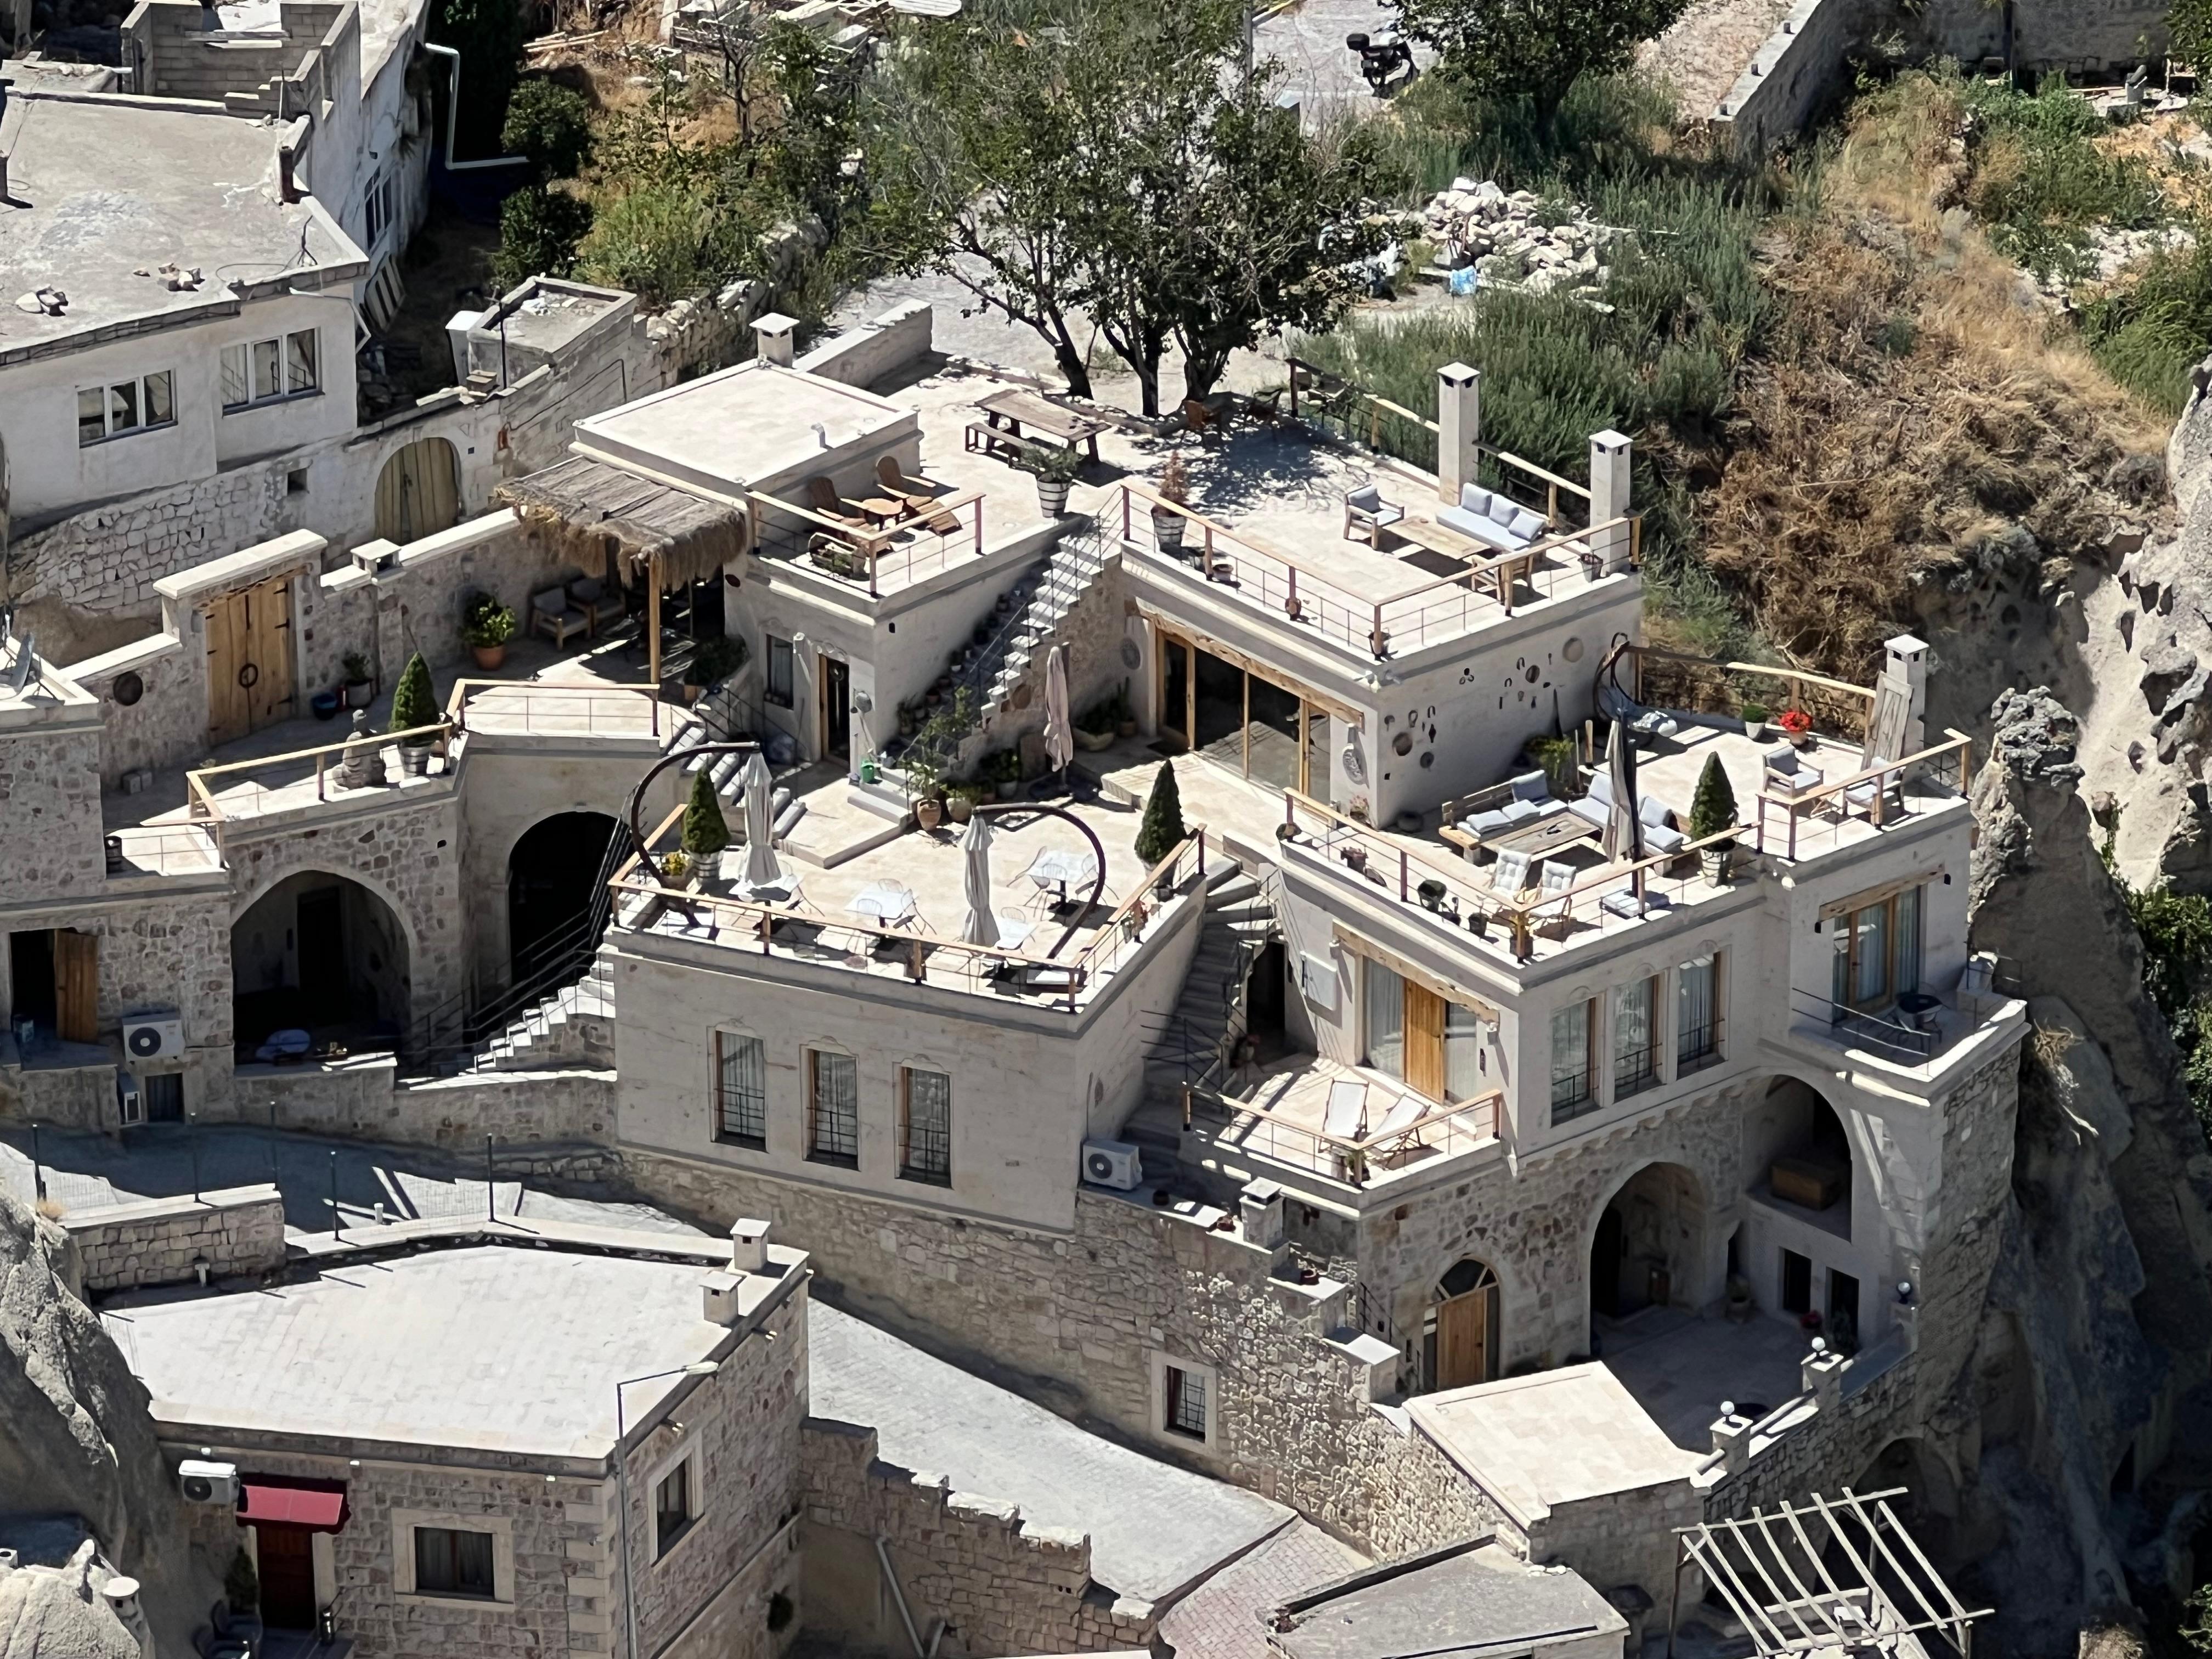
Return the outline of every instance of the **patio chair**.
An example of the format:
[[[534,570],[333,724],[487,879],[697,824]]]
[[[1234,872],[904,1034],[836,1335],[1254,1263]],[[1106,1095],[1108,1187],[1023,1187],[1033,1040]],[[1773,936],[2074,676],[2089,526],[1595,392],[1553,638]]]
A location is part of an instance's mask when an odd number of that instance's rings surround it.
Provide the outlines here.
[[[1417,1125],[1431,1109],[1431,1102],[1415,1092],[1403,1092],[1385,1115],[1370,1139],[1376,1144],[1376,1151],[1385,1154],[1401,1152],[1420,1144]],[[1379,1144],[1387,1140],[1388,1146]]]
[[[1490,888],[1492,893],[1509,902],[1514,901],[1530,884],[1528,880],[1533,855],[1524,852],[1502,851],[1490,868]]]
[[[570,604],[581,611],[586,618],[587,635],[596,638],[602,628],[620,623],[627,614],[626,602],[621,591],[599,578],[583,578],[567,583],[566,592]]]
[[[557,586],[533,592],[530,599],[531,634],[550,636],[557,648],[564,647],[569,636],[586,635],[589,626],[585,614],[570,605],[565,589]]]
[[[921,520],[922,527],[933,533],[947,534],[960,528],[957,515],[936,509],[936,497],[924,482],[904,475],[896,457],[887,455],[878,459],[876,468],[877,481],[886,496],[902,501],[909,514]]]
[[[1346,492],[1344,501],[1344,538],[1349,540],[1364,539],[1370,547],[1380,550],[1382,532],[1389,526],[1406,518],[1405,507],[1383,499],[1378,486],[1370,483]]]
[[[1564,895],[1575,885],[1578,872],[1574,866],[1558,860],[1547,860],[1540,868],[1540,885],[1541,892],[1550,902],[1540,905],[1534,914],[1540,922],[1565,923],[1570,918],[1571,902]]]
[[[1322,1129],[1324,1134],[1340,1141],[1358,1141],[1366,1139],[1366,1109],[1367,1085],[1359,1080],[1344,1079],[1331,1083],[1325,1106]]]
[[[1767,750],[1764,757],[1764,787],[1779,795],[1799,795],[1822,786],[1823,771],[1802,761],[1796,748],[1785,744]]]
[[[807,505],[811,511],[822,517],[856,527],[865,527],[867,520],[855,505],[846,501],[840,495],[834,482],[827,475],[813,475],[805,481]]]

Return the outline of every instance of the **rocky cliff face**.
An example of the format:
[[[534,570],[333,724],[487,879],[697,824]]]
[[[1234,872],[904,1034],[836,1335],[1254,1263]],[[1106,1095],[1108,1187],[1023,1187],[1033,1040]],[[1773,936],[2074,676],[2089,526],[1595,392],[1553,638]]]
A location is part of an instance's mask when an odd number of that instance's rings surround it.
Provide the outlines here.
[[[0,1510],[81,1514],[116,1567],[139,1580],[145,1613],[164,1651],[190,1652],[190,1635],[220,1592],[219,1581],[191,1554],[183,1504],[159,1451],[148,1408],[149,1396],[93,1312],[68,1289],[70,1243],[63,1233],[0,1191]]]
[[[2186,1530],[2169,1525],[2176,1492],[2137,1493],[2137,1480],[2163,1458],[2176,1421],[2203,1401],[2212,1362],[2212,1164],[2182,1085],[2178,1056],[2163,1020],[2142,990],[2141,948],[2117,885],[2100,859],[2082,792],[2078,722],[2045,689],[2005,693],[1992,711],[1995,747],[1973,792],[1978,842],[1970,891],[1975,948],[1999,953],[2033,1016],[2015,1133],[2013,1203],[1972,1364],[1948,1410],[1961,1464],[1960,1539],[1998,1613],[2002,1649],[2031,1654],[2071,1652],[2086,1619],[2176,1587]]]

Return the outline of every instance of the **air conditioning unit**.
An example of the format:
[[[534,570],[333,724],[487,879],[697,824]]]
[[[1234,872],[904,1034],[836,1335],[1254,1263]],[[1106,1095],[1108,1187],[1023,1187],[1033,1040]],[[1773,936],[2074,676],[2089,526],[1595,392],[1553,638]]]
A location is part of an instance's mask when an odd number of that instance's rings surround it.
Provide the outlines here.
[[[125,1052],[131,1060],[142,1060],[181,1057],[185,1048],[181,1018],[176,1012],[158,1011],[126,1014],[121,1022]]]
[[[1082,1174],[1085,1182],[1125,1190],[1133,1189],[1142,1179],[1140,1148],[1130,1143],[1101,1139],[1087,1139],[1082,1145]]]
[[[120,1123],[125,1127],[143,1124],[146,1120],[143,1096],[137,1078],[130,1072],[118,1070],[117,1073],[117,1091]]]
[[[235,1506],[238,1497],[238,1472],[235,1464],[188,1459],[180,1462],[178,1472],[181,1495],[189,1503]]]

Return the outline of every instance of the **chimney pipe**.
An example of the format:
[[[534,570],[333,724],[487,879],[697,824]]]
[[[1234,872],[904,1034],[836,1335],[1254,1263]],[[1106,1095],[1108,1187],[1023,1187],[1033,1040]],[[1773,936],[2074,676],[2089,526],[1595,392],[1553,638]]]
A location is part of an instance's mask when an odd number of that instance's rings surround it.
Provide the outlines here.
[[[1456,361],[1438,369],[1437,471],[1439,500],[1450,506],[1460,506],[1462,486],[1477,482],[1480,465],[1481,376],[1480,370]]]
[[[769,1267],[767,1248],[770,1224],[764,1219],[744,1218],[733,1224],[731,1229],[732,1246],[731,1271],[739,1273],[765,1273]]]
[[[779,367],[792,368],[794,360],[796,319],[771,312],[757,319],[751,325],[756,334],[757,356],[761,362]]]

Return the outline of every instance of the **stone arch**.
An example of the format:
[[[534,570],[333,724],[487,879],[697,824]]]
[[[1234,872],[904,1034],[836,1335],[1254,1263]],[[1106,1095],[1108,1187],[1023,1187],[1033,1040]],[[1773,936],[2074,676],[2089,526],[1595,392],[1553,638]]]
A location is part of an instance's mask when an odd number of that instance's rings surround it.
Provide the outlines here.
[[[1713,1203],[1697,1172],[1682,1163],[1656,1159],[1642,1163],[1613,1186],[1594,1209],[1583,1230],[1589,1327],[1595,1330],[1599,1318],[1624,1318],[1652,1304],[1698,1310],[1717,1296]]]
[[[594,898],[597,878],[617,822],[611,814],[586,809],[572,809],[543,817],[517,836],[507,854],[507,938],[509,971],[515,984],[571,955]]]
[[[1864,1494],[1903,1487],[1906,1496],[1885,1500],[1938,1570],[1948,1574],[1959,1565],[1959,1482],[1944,1455],[1922,1437],[1907,1436],[1889,1442],[1870,1461],[1853,1489]]]
[[[1449,1389],[1495,1380],[1499,1376],[1503,1347],[1501,1318],[1502,1289],[1499,1274],[1486,1260],[1463,1255],[1442,1273],[1428,1289],[1422,1320],[1419,1355],[1422,1392]]]
[[[1764,1201],[1777,1200],[1824,1218],[1824,1224],[1848,1243],[1852,1234],[1852,1200],[1858,1154],[1838,1110],[1817,1087],[1800,1078],[1780,1075],[1747,1104],[1744,1123],[1745,1184],[1747,1190]]]
[[[305,1030],[313,1043],[340,1043],[350,1052],[399,1047],[415,1019],[414,976],[419,964],[418,936],[402,904],[381,885],[349,872],[309,866],[276,875],[234,906],[230,929],[234,1033],[240,1061],[259,1059],[264,1044],[276,1032]]]
[[[417,440],[396,449],[383,463],[374,498],[377,536],[402,545],[453,526],[460,517],[460,479],[459,455],[451,441],[433,435]]]

